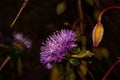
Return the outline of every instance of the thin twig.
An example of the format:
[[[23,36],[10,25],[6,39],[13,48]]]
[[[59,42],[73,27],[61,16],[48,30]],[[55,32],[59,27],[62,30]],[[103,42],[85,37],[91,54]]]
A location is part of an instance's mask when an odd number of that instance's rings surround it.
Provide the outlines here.
[[[88,74],[91,76],[92,80],[96,80],[95,79],[92,73],[88,70]]]
[[[6,64],[10,59],[12,57],[8,56],[4,61],[0,67],[0,72]]]
[[[102,79],[102,80],[106,80],[106,79],[111,72],[116,66],[116,65],[120,63],[120,59],[118,59],[109,69],[105,74],[103,78]]]
[[[17,15],[10,26],[12,28],[18,18],[25,7],[27,5],[28,1],[29,0],[24,0],[23,4],[19,11]]]

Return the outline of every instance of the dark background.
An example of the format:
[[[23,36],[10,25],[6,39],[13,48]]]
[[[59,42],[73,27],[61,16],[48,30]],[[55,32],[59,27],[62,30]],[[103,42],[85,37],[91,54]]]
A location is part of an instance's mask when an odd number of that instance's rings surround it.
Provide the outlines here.
[[[48,80],[50,71],[45,68],[44,67],[40,62],[39,59],[39,55],[41,43],[44,41],[47,36],[57,30],[65,27],[67,28],[64,24],[66,21],[70,23],[71,24],[73,24],[76,19],[77,21],[78,15],[77,0],[66,0],[66,5],[67,5],[66,9],[64,13],[60,15],[57,15],[56,11],[56,7],[59,2],[61,2],[61,0],[29,0],[28,4],[26,6],[18,19],[12,29],[11,30],[10,25],[15,17],[21,6],[23,2],[23,0],[0,0],[0,32],[6,37],[10,37],[12,32],[17,31],[22,32],[29,37],[33,43],[32,48],[24,53],[22,57],[23,67],[23,71],[21,77],[18,77],[17,74],[16,69],[15,67],[11,68],[9,68],[10,61],[6,66],[5,66],[1,72],[1,73],[5,74],[3,76],[3,80]],[[115,10],[111,10],[105,13],[102,20],[102,24],[104,25],[105,31],[103,39],[101,43],[100,42],[100,47],[104,47],[107,48],[110,54],[110,58],[112,62],[115,62],[117,57],[119,57],[120,55],[120,10],[118,9],[113,9]],[[120,7],[120,0],[98,0],[99,2],[99,9],[100,11],[109,6],[115,5],[119,5]],[[96,23],[96,22],[93,18],[94,6],[92,6],[85,2],[85,0],[82,0],[83,11],[87,13],[91,18],[93,21],[94,26]],[[103,66],[105,66],[105,70],[106,70],[111,66],[106,66],[107,64],[102,61],[103,62]],[[92,30],[92,28],[88,29],[88,31],[91,36]],[[99,72],[96,71],[96,72],[99,77]],[[115,69],[119,71],[119,67]],[[120,79],[120,78],[117,78],[116,80]],[[111,80],[115,80],[116,79],[111,79]],[[100,77],[102,76],[101,74]],[[110,75],[113,76],[115,75]],[[100,79],[95,79],[98,80]]]

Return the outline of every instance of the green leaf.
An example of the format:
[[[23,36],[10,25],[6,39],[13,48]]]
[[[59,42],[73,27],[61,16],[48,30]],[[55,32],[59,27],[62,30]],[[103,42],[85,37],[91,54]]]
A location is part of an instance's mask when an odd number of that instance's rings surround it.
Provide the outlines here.
[[[22,73],[22,64],[21,57],[18,57],[17,64],[17,68],[19,75],[19,77]]]
[[[80,48],[75,48],[70,52],[78,54],[78,52],[79,54],[81,50],[80,49]]]
[[[74,71],[72,67],[71,65],[70,67],[70,63],[67,63],[66,68],[66,76],[65,80],[76,80],[76,76]]]
[[[82,50],[79,54],[85,54],[86,52],[86,50]]]
[[[66,6],[64,2],[62,2],[58,4],[56,8],[56,11],[59,16],[61,14],[65,11],[66,7]]]
[[[71,58],[70,60],[69,58],[69,61],[72,65],[77,66],[80,64],[79,60]]]
[[[64,66],[62,64],[54,63],[53,64],[50,76],[50,80],[64,80],[64,69],[63,71],[64,67],[63,69]]]
[[[92,52],[83,50],[84,51],[82,51],[78,54],[73,54],[72,57],[77,58],[81,58],[88,57],[92,57],[94,54]]]

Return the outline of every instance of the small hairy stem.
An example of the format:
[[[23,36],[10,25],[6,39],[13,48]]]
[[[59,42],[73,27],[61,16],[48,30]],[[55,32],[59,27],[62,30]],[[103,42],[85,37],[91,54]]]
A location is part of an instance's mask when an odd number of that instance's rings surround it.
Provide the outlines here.
[[[4,61],[0,67],[0,72],[6,64],[10,59],[12,57],[8,56]]]
[[[105,74],[103,78],[102,79],[102,80],[106,80],[106,79],[113,69],[115,68],[118,63],[120,63],[120,59],[118,59],[109,69]]]
[[[19,11],[17,15],[10,26],[12,28],[18,18],[25,7],[27,5],[28,1],[29,0],[24,0],[23,4]]]
[[[118,9],[116,8],[120,9],[120,6],[112,6],[105,8],[102,12],[101,10],[101,14],[100,12],[98,19],[98,22],[101,22],[101,18],[103,14],[107,11],[111,9],[116,9],[114,8]]]

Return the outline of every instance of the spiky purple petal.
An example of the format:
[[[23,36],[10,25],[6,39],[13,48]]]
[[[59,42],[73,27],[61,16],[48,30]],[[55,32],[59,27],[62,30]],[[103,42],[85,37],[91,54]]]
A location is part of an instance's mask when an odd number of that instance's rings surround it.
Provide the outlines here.
[[[21,43],[23,45],[25,46],[23,47],[30,48],[31,48],[32,42],[26,37],[21,33],[17,32],[19,33],[14,32],[16,33],[13,33],[14,40]]]
[[[46,64],[46,68],[51,69],[52,67],[52,62],[61,62],[64,58],[65,60],[65,54],[66,56],[65,52],[68,51],[69,51],[73,48],[77,46],[78,45],[71,43],[77,40],[76,37],[75,31],[74,33],[72,30],[64,29],[62,29],[62,30],[54,32],[51,36],[48,37],[45,43],[43,43],[42,47],[41,45],[41,49],[40,56],[41,54],[40,58],[41,64],[42,62],[45,66]]]

